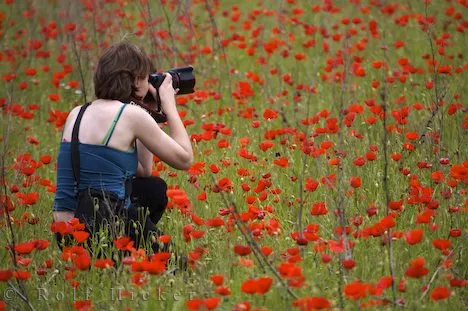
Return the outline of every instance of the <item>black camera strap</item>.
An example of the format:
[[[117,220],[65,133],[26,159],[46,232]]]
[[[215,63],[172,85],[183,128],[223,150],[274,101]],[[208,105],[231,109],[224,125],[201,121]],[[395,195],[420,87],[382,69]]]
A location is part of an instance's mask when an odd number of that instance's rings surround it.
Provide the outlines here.
[[[79,144],[79,137],[78,139],[80,123],[84,113],[91,103],[89,102],[81,107],[77,117],[75,121],[72,133],[71,148],[71,158],[73,173],[75,181],[74,185],[75,187],[75,194],[78,194],[79,189],[80,177],[80,167]]]

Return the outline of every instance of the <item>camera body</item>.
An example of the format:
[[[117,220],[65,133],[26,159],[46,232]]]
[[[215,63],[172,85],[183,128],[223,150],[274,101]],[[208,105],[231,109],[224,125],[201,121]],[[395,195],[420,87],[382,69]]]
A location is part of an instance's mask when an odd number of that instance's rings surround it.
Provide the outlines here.
[[[196,82],[192,66],[186,66],[180,67],[173,68],[167,71],[172,77],[172,85],[174,89],[179,89],[177,95],[193,93]],[[157,91],[163,82],[165,78],[165,73],[154,73],[149,75],[148,81]],[[158,94],[158,98],[156,98],[157,110],[151,114],[157,123],[162,123],[167,121],[167,117],[161,109],[161,101]],[[154,102],[154,99],[149,92],[144,99],[144,102]]]

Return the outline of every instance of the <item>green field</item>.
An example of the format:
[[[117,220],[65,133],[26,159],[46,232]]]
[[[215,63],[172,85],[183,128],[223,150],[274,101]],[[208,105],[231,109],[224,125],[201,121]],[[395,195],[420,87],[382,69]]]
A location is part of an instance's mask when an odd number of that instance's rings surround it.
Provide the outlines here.
[[[93,0],[3,0],[0,5],[0,160],[0,310],[287,310],[344,309],[461,310],[467,308],[467,270],[468,152],[467,59],[468,1],[417,0],[399,1],[350,0],[346,1],[265,0],[251,1],[205,0],[115,1]],[[158,226],[172,239],[177,253],[187,255],[189,267],[183,271],[170,259],[164,272],[154,270],[157,259],[147,250],[134,250],[123,260],[112,238],[103,246],[109,260],[94,258],[80,244],[63,254],[54,242],[52,212],[56,178],[55,165],[64,122],[71,108],[94,99],[93,74],[100,55],[109,45],[124,38],[145,48],[160,72],[178,66],[193,65],[197,81],[195,94],[177,96],[179,111],[193,143],[195,162],[188,171],[177,171],[155,159],[153,174],[161,176],[170,187],[168,209]]]

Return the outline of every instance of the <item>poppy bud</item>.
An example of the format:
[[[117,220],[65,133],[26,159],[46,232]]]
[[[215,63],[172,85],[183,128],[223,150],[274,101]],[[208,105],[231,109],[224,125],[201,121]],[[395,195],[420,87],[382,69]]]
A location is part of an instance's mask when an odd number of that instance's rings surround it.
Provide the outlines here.
[[[453,228],[455,229],[450,229],[449,233],[450,235],[450,237],[460,237],[462,232],[462,230],[461,229]]]
[[[439,162],[441,163],[439,164],[446,165],[450,163],[450,160],[447,158],[440,158]]]
[[[331,261],[333,259],[331,255],[327,254],[322,254],[321,257],[321,259],[323,263],[327,263]]]
[[[369,217],[373,216],[377,214],[377,208],[373,207],[369,208],[366,211]]]
[[[296,243],[299,245],[304,246],[308,244],[308,242],[306,238],[302,237],[298,237],[296,240]]]
[[[343,261],[343,266],[344,268],[349,270],[350,269],[354,268],[356,264],[356,263],[353,259],[349,258],[344,260]]]

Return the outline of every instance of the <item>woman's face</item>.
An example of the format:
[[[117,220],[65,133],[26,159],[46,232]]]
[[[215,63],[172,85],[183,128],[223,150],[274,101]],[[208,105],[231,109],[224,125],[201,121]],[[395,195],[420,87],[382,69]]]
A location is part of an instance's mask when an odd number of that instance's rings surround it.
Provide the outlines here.
[[[136,96],[142,98],[144,98],[146,95],[149,89],[149,84],[148,80],[149,76],[147,74],[144,78],[142,77],[137,77],[135,81],[135,85],[137,89],[135,93]]]

